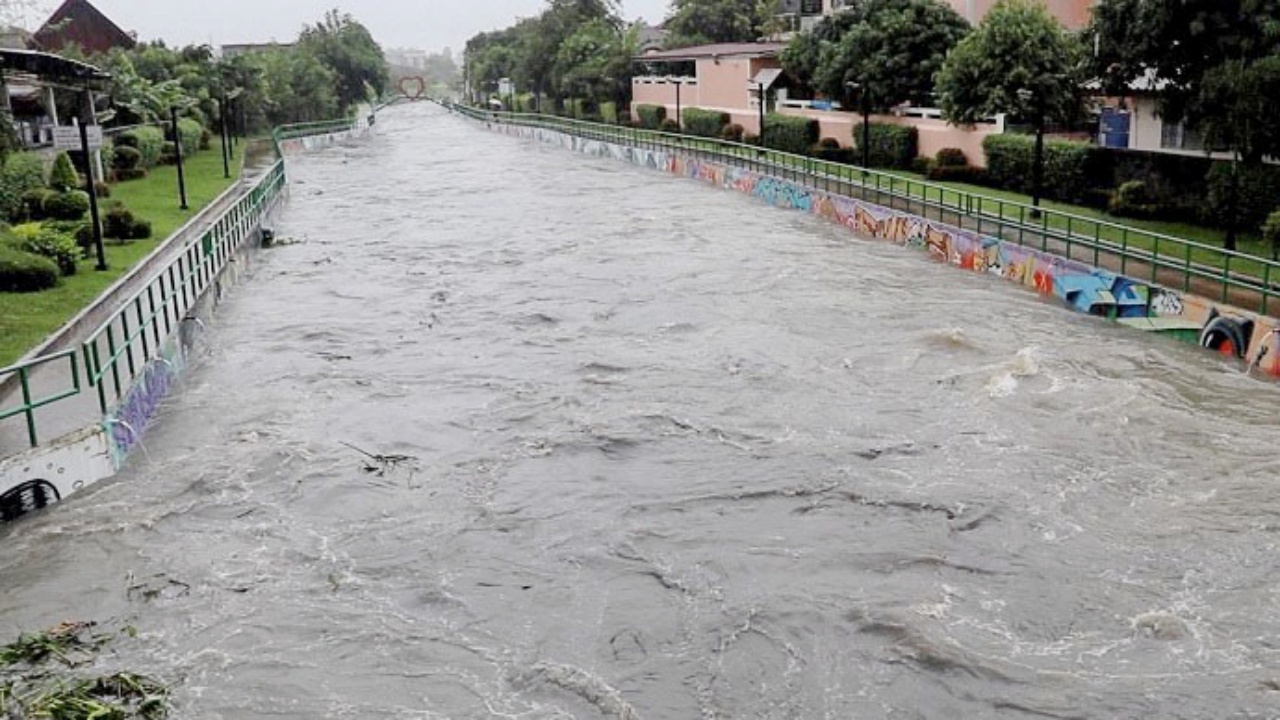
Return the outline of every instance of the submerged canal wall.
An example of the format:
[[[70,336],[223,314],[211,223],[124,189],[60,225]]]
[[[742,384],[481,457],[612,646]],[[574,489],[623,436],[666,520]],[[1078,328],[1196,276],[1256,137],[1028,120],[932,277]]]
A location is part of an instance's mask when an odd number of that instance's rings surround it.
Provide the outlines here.
[[[1106,318],[1135,329],[1172,336],[1237,359],[1248,368],[1280,378],[1280,323],[1275,319],[1032,248],[934,220],[674,150],[637,147],[575,136],[561,131],[506,123],[489,123],[490,128],[506,134],[550,144],[590,156],[610,158],[748,194],[774,206],[811,213],[845,227],[864,238],[883,240],[922,250],[932,258],[964,270],[1000,278],[1057,299],[1076,311]]]

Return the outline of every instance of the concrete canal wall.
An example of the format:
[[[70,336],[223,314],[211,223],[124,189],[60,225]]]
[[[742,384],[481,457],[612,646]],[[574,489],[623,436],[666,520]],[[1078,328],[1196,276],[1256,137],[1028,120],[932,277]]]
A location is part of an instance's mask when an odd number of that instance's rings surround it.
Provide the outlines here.
[[[1276,319],[1031,248],[904,212],[668,149],[639,148],[574,136],[560,131],[494,122],[488,126],[501,133],[543,142],[588,155],[615,159],[751,195],[773,206],[811,213],[843,226],[862,237],[887,241],[925,251],[932,258],[967,271],[991,275],[1058,299],[1073,310],[1106,318],[1139,330],[1169,335],[1237,359],[1249,368],[1280,378],[1280,336]]]

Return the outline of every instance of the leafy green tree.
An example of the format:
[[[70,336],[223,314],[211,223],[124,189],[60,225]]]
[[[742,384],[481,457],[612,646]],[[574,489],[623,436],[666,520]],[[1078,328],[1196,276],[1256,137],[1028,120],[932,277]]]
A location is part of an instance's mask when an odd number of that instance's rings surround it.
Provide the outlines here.
[[[821,62],[823,48],[839,41],[849,29],[861,19],[860,14],[847,10],[823,18],[813,30],[795,35],[781,54],[780,59],[783,67],[791,80],[802,91],[817,92],[816,79]]]
[[[631,71],[631,57],[635,54],[637,31],[633,29],[622,31],[608,22],[598,20],[584,24],[560,46],[553,69],[558,91],[564,97],[584,97],[597,102],[624,98],[630,85]]]
[[[934,76],[941,68],[948,52],[969,32],[969,24],[949,6],[937,0],[866,0],[845,13],[854,19],[838,41],[822,45],[815,77],[815,85],[830,97],[858,98],[863,111],[883,111],[904,103],[932,104]],[[856,85],[856,92],[849,92]]]
[[[752,42],[766,34],[775,17],[776,2],[772,0],[672,0],[671,11],[664,24],[669,34],[666,46],[674,48],[715,43]]]
[[[322,21],[303,30],[299,40],[299,50],[310,53],[333,71],[337,79],[337,93],[340,104],[344,110],[385,93],[389,85],[389,70],[383,51],[366,28],[349,15],[333,10],[327,13]]]
[[[268,123],[274,125],[295,122],[319,121],[339,117],[343,108],[337,92],[339,81],[336,73],[312,53],[295,50],[277,49],[255,55],[254,59],[262,68],[266,83],[266,94],[269,99],[266,114]]]
[[[1160,117],[1167,123],[1183,122],[1205,140],[1207,148],[1224,148],[1232,152],[1230,205],[1236,204],[1238,163],[1251,170],[1259,166],[1265,156],[1280,155],[1280,137],[1274,120],[1280,113],[1280,4],[1273,0],[1104,0],[1095,9],[1091,30],[1097,49],[1092,68],[1110,90],[1125,91],[1135,80],[1142,80],[1158,92]],[[1226,249],[1236,249],[1235,209],[1227,211]]]
[[[1032,204],[1038,208],[1043,177],[1044,133],[1049,122],[1070,122],[1078,118],[1082,109],[1081,85],[1085,75],[1085,52],[1080,37],[1064,29],[1047,11],[1043,5],[1027,0],[999,0],[978,27],[955,46],[937,76],[937,89],[945,116],[952,122],[970,124],[986,116],[1003,113],[1034,126],[1036,135]]]

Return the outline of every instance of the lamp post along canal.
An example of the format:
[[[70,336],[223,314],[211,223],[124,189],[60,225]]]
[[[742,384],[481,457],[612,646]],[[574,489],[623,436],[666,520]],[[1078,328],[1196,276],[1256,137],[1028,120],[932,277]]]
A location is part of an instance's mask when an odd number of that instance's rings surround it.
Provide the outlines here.
[[[179,186],[180,202],[180,209],[185,210],[189,209],[186,190],[181,139],[178,123],[178,109],[176,105],[171,105],[170,110],[173,136],[174,140],[178,182]]]
[[[80,143],[86,167],[86,182],[89,199],[93,238],[97,257],[96,270],[103,271],[109,269],[106,259],[96,189],[96,182],[94,174],[94,164],[92,158],[88,124],[84,122],[79,122],[79,131]]]
[[[859,92],[859,108],[863,118],[861,140],[859,144],[861,152],[861,159],[862,171],[865,178],[869,170],[870,126],[869,118],[870,113],[868,89],[865,83],[851,82],[845,82],[846,89]]]

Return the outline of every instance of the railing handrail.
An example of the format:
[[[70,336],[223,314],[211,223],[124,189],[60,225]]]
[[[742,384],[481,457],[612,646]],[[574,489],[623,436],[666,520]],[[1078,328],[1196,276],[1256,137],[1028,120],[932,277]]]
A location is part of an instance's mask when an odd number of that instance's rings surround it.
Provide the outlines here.
[[[281,140],[359,127],[359,115],[348,118],[286,125],[273,128],[272,135],[278,158],[262,176],[227,208],[210,218],[208,227],[181,244],[165,251],[172,258],[140,283],[139,289],[120,302],[113,313],[73,348],[19,362],[0,370],[0,384],[17,374],[22,393],[21,404],[0,412],[0,422],[19,415],[26,415],[31,448],[39,445],[34,412],[43,407],[79,395],[85,386],[98,388],[100,411],[107,413],[106,378],[114,379],[118,399],[122,388],[120,364],[127,359],[130,367],[124,368],[130,382],[140,374],[134,356],[139,341],[144,362],[159,356],[159,345],[171,337],[175,324],[169,320],[179,298],[190,307],[226,263],[233,249],[227,246],[228,241],[242,242],[243,231],[257,223],[275,200],[286,181]],[[28,383],[35,368],[65,359],[69,361],[71,388],[52,392],[48,397],[33,398]],[[99,349],[105,336],[108,342],[106,357]],[[181,280],[175,280],[175,268],[183,265]],[[193,226],[189,222],[176,232],[190,232]],[[120,341],[117,345],[114,328],[122,327]],[[220,264],[215,268],[209,266],[214,255]],[[79,364],[83,355],[83,375]]]
[[[665,143],[672,149],[693,150],[742,157],[742,153],[752,153],[770,163],[804,167],[812,174],[817,165],[852,168],[866,178],[857,183],[864,189],[883,191],[879,181],[888,181],[892,193],[894,185],[906,184],[910,188],[918,188],[927,196],[931,191],[942,196],[950,194],[961,200],[955,206],[947,205],[948,210],[961,211],[968,216],[983,215],[994,221],[1007,222],[1011,220],[1003,214],[994,215],[984,206],[993,204],[1028,215],[1039,213],[1043,221],[1036,223],[1023,223],[1026,229],[1040,232],[1056,230],[1055,224],[1086,224],[1151,240],[1157,246],[1166,243],[1219,257],[1225,262],[1220,266],[1196,262],[1202,268],[1222,268],[1222,272],[1258,283],[1261,288],[1270,284],[1267,278],[1244,274],[1230,269],[1231,262],[1240,261],[1261,265],[1269,276],[1280,278],[1280,262],[1267,257],[1228,249],[1190,239],[1063,210],[1035,206],[1025,202],[982,194],[855,165],[846,165],[818,158],[716,138],[664,132],[660,130],[619,126],[551,115],[487,110],[447,102],[446,106],[478,119],[499,120],[538,127],[559,127],[603,133],[638,142],[642,133],[645,141]],[[1072,243],[1086,241],[1085,236],[1070,235]],[[898,195],[915,202],[921,201],[920,196]],[[1214,273],[1212,279],[1222,279],[1222,273]],[[1169,253],[1157,253],[1162,261]],[[689,147],[691,141],[704,147]]]

